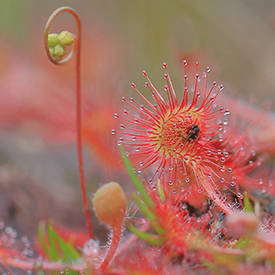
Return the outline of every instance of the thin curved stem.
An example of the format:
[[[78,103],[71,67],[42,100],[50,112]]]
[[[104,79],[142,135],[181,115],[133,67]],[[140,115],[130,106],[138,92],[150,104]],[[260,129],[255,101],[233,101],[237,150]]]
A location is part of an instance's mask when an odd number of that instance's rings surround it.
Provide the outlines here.
[[[89,234],[90,239],[94,237],[89,209],[87,201],[84,173],[83,159],[82,150],[82,139],[81,132],[82,128],[81,107],[81,99],[80,68],[80,64],[81,42],[81,22],[79,17],[75,10],[69,7],[60,7],[53,12],[50,16],[46,24],[44,31],[44,45],[47,56],[51,62],[57,65],[65,64],[67,62],[72,58],[73,54],[73,49],[63,60],[57,61],[50,53],[48,42],[48,37],[51,26],[54,20],[60,13],[67,12],[71,14],[75,19],[77,23],[77,37],[74,42],[74,46],[76,54],[76,108],[77,116],[76,120],[77,134],[77,146],[78,152],[79,172],[80,182],[85,216],[87,229]]]

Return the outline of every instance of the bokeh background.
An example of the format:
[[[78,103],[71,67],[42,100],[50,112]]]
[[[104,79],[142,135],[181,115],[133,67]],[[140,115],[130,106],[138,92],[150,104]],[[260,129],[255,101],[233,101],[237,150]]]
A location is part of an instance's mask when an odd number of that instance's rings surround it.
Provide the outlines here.
[[[84,219],[78,182],[78,178],[74,132],[75,115],[74,94],[74,62],[58,68],[51,64],[46,58],[43,47],[43,31],[46,20],[53,10],[62,5],[67,5],[76,9],[82,19],[83,31],[82,71],[85,122],[85,158],[87,185],[89,194],[95,191],[99,185],[111,180],[121,181],[130,190],[124,173],[116,162],[115,153],[116,137],[111,137],[110,131],[117,123],[113,118],[113,113],[123,110],[120,100],[121,96],[131,97],[134,93],[129,84],[134,81],[142,91],[144,82],[140,72],[145,68],[153,82],[161,91],[164,85],[162,63],[167,62],[177,91],[180,95],[183,83],[182,59],[189,61],[190,73],[194,73],[194,63],[199,60],[201,71],[208,65],[212,69],[210,79],[223,83],[227,94],[236,94],[248,101],[254,96],[257,105],[262,106],[265,100],[275,101],[275,2],[268,0],[222,0],[183,0],[167,1],[163,0],[115,1],[104,0],[98,1],[79,1],[29,0],[19,1],[11,0],[0,2],[0,186],[0,218],[23,234],[27,234],[31,238],[35,235],[38,221],[52,217],[59,223],[71,228],[84,228]],[[69,15],[59,15],[52,28],[54,33],[66,29],[76,31],[74,19]]]

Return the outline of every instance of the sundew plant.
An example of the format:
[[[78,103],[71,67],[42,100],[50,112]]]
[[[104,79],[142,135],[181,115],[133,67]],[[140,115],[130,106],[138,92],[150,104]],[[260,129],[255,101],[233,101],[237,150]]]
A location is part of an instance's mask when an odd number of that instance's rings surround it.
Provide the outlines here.
[[[15,230],[0,223],[3,232],[0,238],[0,273],[5,274],[54,274],[126,275],[219,274],[275,274],[275,220],[271,205],[275,195],[274,172],[274,118],[267,105],[262,109],[256,108],[245,102],[229,97],[223,85],[209,81],[210,68],[201,68],[199,62],[188,64],[188,60],[182,60],[182,88],[176,88],[170,76],[168,64],[163,63],[164,76],[163,83],[153,83],[146,71],[141,71],[146,83],[142,89],[131,83],[135,96],[121,99],[124,110],[112,114],[115,127],[107,132],[116,140],[120,156],[117,162],[123,164],[128,177],[127,184],[136,190],[131,195],[124,191],[119,182],[114,181],[103,184],[92,196],[93,208],[89,207],[89,199],[86,189],[82,149],[87,133],[94,134],[88,129],[82,114],[81,81],[80,65],[82,28],[80,19],[75,10],[69,7],[61,7],[54,11],[47,21],[44,32],[44,44],[47,57],[55,65],[65,64],[75,56],[76,125],[79,178],[87,232],[81,235],[50,220],[39,222],[35,248],[25,236],[19,241]],[[70,13],[77,23],[77,34],[66,31],[50,33],[51,24],[62,13]],[[91,218],[91,211],[95,213],[100,225],[108,227],[109,233],[106,243],[102,243],[96,236]],[[99,122],[91,115],[91,126]]]

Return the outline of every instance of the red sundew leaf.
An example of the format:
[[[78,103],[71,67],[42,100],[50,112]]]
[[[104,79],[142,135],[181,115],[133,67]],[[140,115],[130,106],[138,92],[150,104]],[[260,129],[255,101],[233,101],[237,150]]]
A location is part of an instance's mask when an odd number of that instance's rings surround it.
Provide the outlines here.
[[[141,202],[139,198],[135,196],[137,203],[154,230],[158,233],[158,236],[148,233],[144,234],[130,224],[128,228],[140,238],[151,244],[162,244],[161,246],[167,249],[172,253],[184,253],[187,251],[195,251],[199,250],[206,251],[207,247],[214,253],[220,252],[220,247],[213,242],[213,236],[210,235],[210,231],[206,229],[212,216],[207,213],[198,218],[194,216],[190,216],[188,210],[183,207],[183,202],[178,195],[172,196],[164,184],[161,187],[166,198],[163,202],[157,189],[152,189],[148,187],[147,191],[154,203],[155,207],[151,210]],[[228,254],[243,253],[239,251],[225,250],[222,252]]]
[[[4,262],[6,260],[4,259],[11,258],[20,258],[22,257],[22,253],[21,251],[17,251],[16,248],[11,248],[4,245],[0,244],[0,256]]]
[[[261,109],[251,100],[247,103],[235,96],[231,97],[221,94],[217,100],[218,102],[222,104],[226,102],[228,107],[230,107],[231,113],[226,122],[228,124],[222,145],[227,150],[228,154],[224,165],[231,168],[232,187],[238,189],[238,186],[247,191],[254,190],[258,190],[264,193],[274,194],[275,188],[273,182],[273,167],[271,167],[274,151],[274,117],[270,110],[270,103],[265,104]]]
[[[11,260],[24,260],[22,261],[29,259],[28,255],[29,256],[33,254],[33,252],[30,246],[29,239],[28,241],[27,237],[23,237],[19,240],[17,233],[13,228],[9,227],[2,227],[3,225],[3,220],[0,228],[5,230],[1,232],[0,241],[0,253],[1,265],[10,272],[9,267],[5,264]],[[1,269],[0,267],[0,271],[1,273]]]
[[[218,104],[223,104],[226,102],[231,111],[231,115],[228,120],[230,126],[228,130],[229,130],[231,134],[234,130],[235,133],[241,132],[248,135],[250,139],[255,140],[254,145],[256,147],[256,151],[266,150],[271,151],[274,149],[274,143],[272,147],[269,143],[270,142],[274,141],[274,124],[275,120],[274,115],[270,112],[271,106],[271,102],[267,101],[261,108],[252,98],[247,102],[238,97],[234,94],[229,96],[222,93],[217,100]]]
[[[205,194],[213,200],[221,209],[227,213],[232,212],[232,207],[226,203],[219,189],[220,182],[225,182],[225,185],[229,185],[228,177],[224,176],[223,160],[221,156],[223,136],[219,130],[222,126],[219,120],[230,111],[223,108],[214,108],[214,102],[223,87],[222,85],[218,86],[214,82],[209,91],[207,88],[207,75],[209,67],[203,75],[204,81],[201,89],[199,73],[195,75],[195,83],[190,100],[190,92],[188,90],[186,69],[185,70],[183,100],[179,104],[169,75],[167,69],[167,65],[164,63],[166,84],[165,89],[167,93],[167,102],[153,85],[148,77],[146,72],[142,72],[147,81],[145,85],[151,91],[153,98],[153,103],[146,99],[139,91],[133,83],[132,86],[147,104],[148,108],[138,103],[133,99],[126,103],[140,115],[136,116],[125,110],[122,120],[126,121],[120,132],[122,136],[121,140],[126,148],[131,150],[129,152],[130,158],[137,159],[141,159],[139,165],[136,165],[136,170],[140,171],[145,169],[154,171],[151,181],[162,176],[173,185],[179,178],[183,183],[190,177],[194,178],[193,182],[199,186]],[[183,66],[187,67],[185,61]]]
[[[159,235],[154,235],[140,231],[131,224],[128,225],[130,230],[140,238],[151,244],[158,245],[164,244],[166,247],[168,243],[171,243],[167,246],[174,246],[181,250],[184,250],[186,246],[193,246],[193,244],[186,244],[185,241],[189,242],[193,235],[188,231],[199,230],[191,222],[191,220],[185,219],[177,213],[178,211],[175,203],[171,202],[170,194],[166,196],[165,192],[158,179],[158,192],[152,193],[152,191],[146,190],[139,178],[135,174],[122,146],[120,146],[122,157],[125,164],[130,175],[142,197],[148,198],[143,202],[135,193],[133,196],[141,210],[150,223],[152,227]],[[195,239],[199,236],[203,237],[203,233],[196,232]],[[189,241],[185,240],[187,231],[190,235],[186,238],[190,240]],[[198,228],[202,228],[201,223]]]
[[[164,228],[165,234],[162,235],[165,239],[164,247],[165,247],[180,254],[181,253],[185,254],[186,251],[191,251],[196,250],[200,247],[206,246],[209,241],[204,231],[202,230],[204,222],[197,223],[195,217],[191,218],[186,211],[181,211],[175,206],[170,203],[166,203],[165,205],[158,205],[156,213],[158,219],[157,221],[160,227]]]

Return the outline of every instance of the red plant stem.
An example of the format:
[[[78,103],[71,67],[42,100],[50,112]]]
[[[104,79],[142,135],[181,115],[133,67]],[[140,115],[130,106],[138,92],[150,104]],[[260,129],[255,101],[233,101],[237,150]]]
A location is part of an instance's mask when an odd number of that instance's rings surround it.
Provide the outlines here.
[[[53,57],[51,56],[48,45],[48,37],[51,26],[54,20],[60,13],[65,12],[72,14],[75,19],[77,23],[77,37],[74,42],[76,54],[76,110],[77,116],[76,120],[77,134],[77,145],[78,155],[79,173],[83,204],[86,223],[87,228],[88,232],[90,238],[94,238],[91,219],[88,205],[87,200],[85,184],[84,170],[82,150],[82,138],[81,131],[82,127],[81,106],[81,94],[80,71],[81,67],[80,64],[81,42],[81,22],[79,17],[75,10],[69,7],[60,7],[53,12],[50,16],[46,24],[44,32],[44,45],[46,53],[50,61],[56,65],[60,65],[65,63],[71,59],[73,52],[71,51],[62,61],[58,61]]]
[[[99,268],[100,271],[104,273],[106,270],[106,269],[110,263],[117,249],[120,240],[122,227],[123,220],[122,223],[120,225],[116,226],[112,226],[112,238],[110,246],[106,256],[103,261],[100,267]]]
[[[43,260],[41,264],[38,264],[37,261],[33,260],[26,260],[26,261],[19,259],[9,258],[5,258],[3,261],[8,265],[14,267],[25,270],[41,270],[48,271],[46,270],[53,271],[58,271],[66,269],[68,269],[72,271],[77,271],[79,272],[84,270],[86,266],[79,264],[65,264],[61,262],[49,262],[45,260]]]

